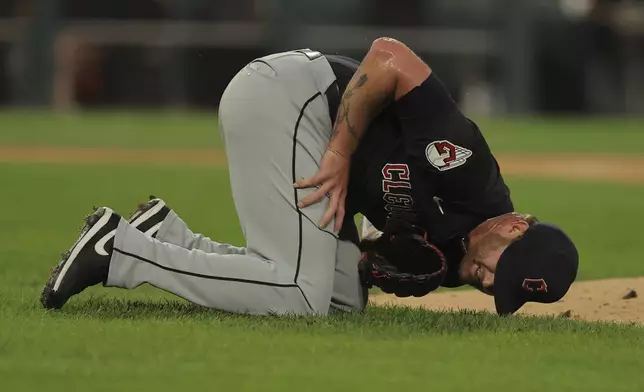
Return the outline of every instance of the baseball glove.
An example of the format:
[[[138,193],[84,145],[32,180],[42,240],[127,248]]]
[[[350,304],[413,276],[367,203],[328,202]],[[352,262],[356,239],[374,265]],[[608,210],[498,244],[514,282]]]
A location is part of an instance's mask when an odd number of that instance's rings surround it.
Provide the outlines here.
[[[360,247],[363,254],[359,266],[360,275],[363,282],[368,288],[375,286],[380,288],[383,292],[401,297],[422,297],[440,286],[447,272],[446,258],[440,250],[426,240],[426,232],[421,228],[401,219],[391,218],[387,223],[380,238],[361,240]]]

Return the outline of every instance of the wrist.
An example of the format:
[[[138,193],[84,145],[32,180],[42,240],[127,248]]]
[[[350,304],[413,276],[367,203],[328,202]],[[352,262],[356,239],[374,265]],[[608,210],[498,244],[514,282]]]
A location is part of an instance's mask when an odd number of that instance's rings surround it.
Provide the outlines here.
[[[342,152],[335,148],[329,145],[328,147],[327,145],[327,151],[328,151],[346,160],[349,160],[350,156],[351,155],[344,152]]]
[[[349,159],[356,149],[357,145],[357,141],[350,137],[345,136],[347,135],[343,135],[335,138],[332,138],[328,145],[328,149],[331,150],[337,154],[346,158]]]

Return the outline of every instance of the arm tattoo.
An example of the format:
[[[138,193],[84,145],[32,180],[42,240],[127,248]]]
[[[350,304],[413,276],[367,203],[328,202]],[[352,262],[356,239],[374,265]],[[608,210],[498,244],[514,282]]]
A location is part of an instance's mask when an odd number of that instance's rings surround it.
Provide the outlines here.
[[[362,87],[366,82],[368,78],[366,74],[362,74],[356,85],[357,88]]]
[[[362,74],[354,86],[348,86],[341,99],[340,106],[337,117],[335,122],[331,139],[333,140],[339,133],[339,129],[338,125],[346,122],[347,128],[353,137],[357,140],[359,137],[356,131],[355,126],[351,123],[349,119],[350,107],[350,99],[355,94],[355,90],[363,86],[367,82],[368,78],[367,74]]]
[[[353,136],[354,140],[358,141],[362,133],[357,130],[354,124],[352,124],[349,117],[350,113],[350,109],[351,99],[354,95],[356,90],[364,86],[368,80],[367,74],[363,72],[353,86],[348,86],[342,97],[336,120],[334,124],[331,140],[335,139],[340,132],[339,125],[346,124],[349,133]],[[382,111],[387,105],[393,101],[393,95],[388,93],[378,97],[375,107],[370,109],[373,110],[372,115],[374,115]]]

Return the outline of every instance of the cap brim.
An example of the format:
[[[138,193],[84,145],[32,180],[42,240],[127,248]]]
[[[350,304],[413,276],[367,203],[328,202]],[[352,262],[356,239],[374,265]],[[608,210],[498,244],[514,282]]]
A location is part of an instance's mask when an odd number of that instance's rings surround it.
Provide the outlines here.
[[[502,294],[496,293],[494,298],[496,310],[499,315],[512,315],[522,307],[526,302],[522,300],[508,296]]]
[[[506,257],[513,252],[513,247],[520,241],[517,241],[509,246],[502,254],[496,267],[494,282],[494,299],[496,310],[499,315],[509,315],[513,314],[521,308],[526,302],[513,287],[513,269],[511,265],[511,257]]]

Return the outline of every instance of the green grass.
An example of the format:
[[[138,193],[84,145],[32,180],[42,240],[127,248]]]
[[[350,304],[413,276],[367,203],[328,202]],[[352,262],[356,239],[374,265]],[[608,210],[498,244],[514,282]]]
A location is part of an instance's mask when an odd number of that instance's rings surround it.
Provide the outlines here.
[[[483,119],[477,122],[490,146],[494,152],[532,153],[550,152],[567,154],[572,153],[590,153],[644,155],[644,118],[600,118],[591,116],[583,118],[533,118]]]
[[[0,229],[0,389],[25,391],[126,390],[224,389],[241,390],[378,390],[432,388],[443,391],[459,391],[474,387],[481,390],[544,390],[637,391],[644,387],[643,374],[644,328],[581,322],[552,318],[501,318],[485,313],[440,313],[399,308],[369,310],[365,315],[334,315],[328,318],[257,318],[229,315],[189,305],[147,285],[132,291],[94,287],[76,297],[60,312],[45,312],[37,302],[39,291],[59,253],[72,243],[83,216],[93,204],[111,206],[125,214],[150,192],[164,196],[195,229],[223,241],[238,242],[242,239],[228,190],[226,169],[207,168],[40,165],[1,165],[0,182],[9,185],[0,194],[0,203],[4,207]],[[555,217],[581,241],[583,276],[588,277],[605,274],[636,275],[644,272],[636,257],[637,231],[589,230],[611,216],[617,221],[630,212],[642,214],[636,203],[643,198],[644,189],[633,187],[604,187],[600,193],[590,183],[579,186],[557,182],[532,182],[512,181],[518,205],[548,218]],[[610,246],[621,240],[626,245],[623,263],[616,260]],[[556,200],[539,196],[538,192],[558,186],[563,191]],[[604,203],[619,194],[621,203]],[[578,216],[586,210],[594,211],[581,221]],[[609,210],[597,213],[600,206]],[[540,380],[537,385],[525,380]]]
[[[117,147],[217,147],[221,145],[215,113],[151,112],[147,113],[92,111],[74,115],[55,114],[44,111],[0,111],[0,145],[106,146]],[[579,152],[644,154],[644,133],[642,129],[643,118],[598,118],[591,117],[580,119],[554,118],[550,119],[532,118],[502,118],[477,120],[483,132],[495,152],[555,152],[564,153]]]
[[[0,145],[88,146],[139,148],[169,147],[176,148],[196,147],[197,148],[221,146],[216,115],[210,113],[152,112],[148,113],[110,112],[97,111],[78,114],[58,114],[40,111],[0,111]]]
[[[228,186],[227,169],[164,166],[0,164],[0,391],[171,391],[182,390],[289,391],[493,390],[500,391],[644,391],[644,327],[580,322],[566,319],[535,317],[499,317],[481,312],[441,313],[401,308],[371,308],[364,314],[309,318],[250,317],[226,314],[194,306],[147,285],[131,291],[93,287],[76,297],[61,311],[45,312],[37,302],[39,292],[58,256],[75,238],[82,219],[93,205],[107,205],[126,215],[150,193],[164,197],[194,229],[223,242],[241,243],[242,239]],[[537,181],[508,177],[517,208],[562,225],[578,243],[581,255],[581,279],[644,275],[644,266],[640,261],[640,223],[644,218],[644,187],[568,181]],[[105,114],[95,113],[73,118],[23,112],[0,112],[0,144],[67,145],[101,145],[131,147],[217,147],[216,119],[209,115]],[[605,151],[600,143],[602,124],[515,120],[495,122],[488,139],[495,150],[555,150],[564,144],[576,151]],[[614,136],[630,141],[624,150],[634,153],[644,152],[642,139],[629,125],[616,121]],[[523,123],[540,133],[532,135],[523,126],[515,133],[514,127]],[[563,132],[561,144],[552,143],[555,134]],[[609,146],[607,151],[618,152],[617,146]]]
[[[45,313],[30,302],[12,302],[11,308],[1,307],[6,318],[0,333],[0,379],[6,390],[35,390],[41,388],[54,391],[113,390],[171,391],[180,388],[190,390],[284,390],[339,391],[409,389],[428,388],[449,391],[476,389],[514,390],[518,386],[527,391],[557,390],[635,391],[643,386],[642,359],[637,353],[643,348],[644,331],[640,328],[602,324],[586,324],[562,319],[528,318],[503,319],[486,314],[466,313],[436,313],[405,309],[373,309],[362,315],[338,315],[328,318],[255,318],[227,315],[175,302],[157,301],[130,301],[93,298],[72,303],[61,312]],[[540,380],[539,384],[524,381]]]

